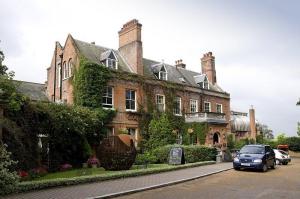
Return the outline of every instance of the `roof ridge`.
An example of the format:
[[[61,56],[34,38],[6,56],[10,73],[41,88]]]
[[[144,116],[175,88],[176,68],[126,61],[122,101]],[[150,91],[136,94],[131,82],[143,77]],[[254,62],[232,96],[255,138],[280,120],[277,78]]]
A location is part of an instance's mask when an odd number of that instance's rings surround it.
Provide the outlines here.
[[[80,40],[74,38],[75,42],[77,42],[75,41],[81,42],[85,44],[87,44],[91,46],[94,46],[102,48],[106,50],[112,50],[117,51],[115,49],[102,46],[101,46],[97,44],[92,44],[88,42]]]
[[[43,83],[32,82],[20,80],[14,80],[12,81],[23,83],[29,83],[33,84],[46,85]]]

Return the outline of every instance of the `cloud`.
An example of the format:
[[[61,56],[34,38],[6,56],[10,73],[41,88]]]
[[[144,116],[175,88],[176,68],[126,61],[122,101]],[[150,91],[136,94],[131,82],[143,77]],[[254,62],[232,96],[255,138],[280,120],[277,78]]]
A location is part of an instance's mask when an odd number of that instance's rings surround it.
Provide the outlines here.
[[[6,55],[6,64],[16,72],[16,79],[38,82],[44,82],[46,78],[46,69],[50,64],[55,41],[59,41],[64,44],[67,34],[71,33],[75,38],[89,42],[94,41],[98,44],[112,48],[118,48],[118,33],[122,24],[133,18],[138,18],[143,25],[143,32],[142,36],[144,56],[148,58],[164,61],[173,65],[175,60],[182,59],[190,70],[201,72],[200,58],[204,52],[212,51],[216,57],[216,64],[218,84],[231,94],[231,107],[238,111],[247,111],[252,103],[256,108],[257,117],[276,132],[285,132],[290,135],[296,135],[295,127],[300,118],[300,108],[294,105],[300,96],[299,82],[300,66],[300,51],[299,47],[300,39],[300,30],[299,21],[300,15],[298,11],[300,3],[296,1],[283,2],[278,0],[268,1],[241,1],[229,0],[225,2],[216,0],[206,1],[169,1],[159,1],[129,0],[125,2],[115,0],[107,1],[88,0],[83,2],[78,0],[69,0],[65,1],[53,0],[43,1],[33,0],[23,1],[12,0],[0,2],[0,26],[0,47]]]

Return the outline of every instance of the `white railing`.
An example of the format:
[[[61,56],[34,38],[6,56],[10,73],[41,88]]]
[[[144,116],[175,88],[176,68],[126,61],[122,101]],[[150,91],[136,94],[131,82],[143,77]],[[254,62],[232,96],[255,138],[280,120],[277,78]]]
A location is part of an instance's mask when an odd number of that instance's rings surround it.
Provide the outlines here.
[[[221,113],[209,112],[198,112],[194,113],[186,113],[185,116],[185,121],[188,122],[199,122],[218,123],[222,123],[226,122],[225,114]]]

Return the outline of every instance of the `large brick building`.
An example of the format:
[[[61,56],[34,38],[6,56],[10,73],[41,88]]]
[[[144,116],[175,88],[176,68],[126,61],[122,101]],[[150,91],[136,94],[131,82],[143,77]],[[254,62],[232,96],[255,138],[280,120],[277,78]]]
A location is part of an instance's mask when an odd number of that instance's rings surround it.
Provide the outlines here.
[[[126,129],[129,133],[133,135],[138,142],[140,131],[136,113],[149,102],[147,98],[146,91],[139,80],[141,79],[151,85],[154,96],[152,101],[160,111],[164,111],[166,107],[166,94],[163,82],[168,82],[179,87],[175,92],[174,99],[176,101],[173,114],[185,117],[186,122],[193,122],[208,123],[208,133],[206,137],[206,145],[213,145],[223,149],[226,147],[226,136],[230,131],[230,95],[224,91],[218,86],[217,82],[215,66],[215,58],[211,52],[204,54],[199,63],[199,69],[201,63],[202,73],[193,72],[186,69],[186,65],[180,60],[176,61],[175,65],[171,65],[157,61],[147,59],[143,57],[143,46],[141,37],[142,33],[142,26],[136,19],[124,24],[119,33],[119,49],[117,50],[100,46],[93,43],[89,43],[78,40],[69,35],[66,40],[64,46],[56,42],[54,53],[50,66],[47,70],[47,75],[46,90],[49,100],[57,102],[63,102],[69,104],[73,104],[73,88],[71,79],[74,69],[79,67],[79,59],[84,56],[87,60],[104,65],[116,73],[122,74],[122,78],[117,76],[109,81],[106,90],[103,95],[103,107],[109,108],[113,108],[117,110],[116,116],[109,125],[111,134],[118,134]],[[126,76],[132,76],[137,78],[126,78]]]

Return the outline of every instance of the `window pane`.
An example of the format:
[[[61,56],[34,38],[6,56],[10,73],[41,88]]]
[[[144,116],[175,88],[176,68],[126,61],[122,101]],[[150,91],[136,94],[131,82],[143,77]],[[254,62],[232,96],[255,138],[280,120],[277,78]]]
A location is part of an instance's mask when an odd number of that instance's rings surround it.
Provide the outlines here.
[[[132,90],[131,93],[131,99],[135,100],[135,91]]]
[[[135,97],[136,95],[134,90],[126,90],[126,109],[131,110],[135,110],[135,99],[136,101]]]
[[[180,97],[176,97],[175,99],[174,114],[179,115],[181,114],[181,98]]]

